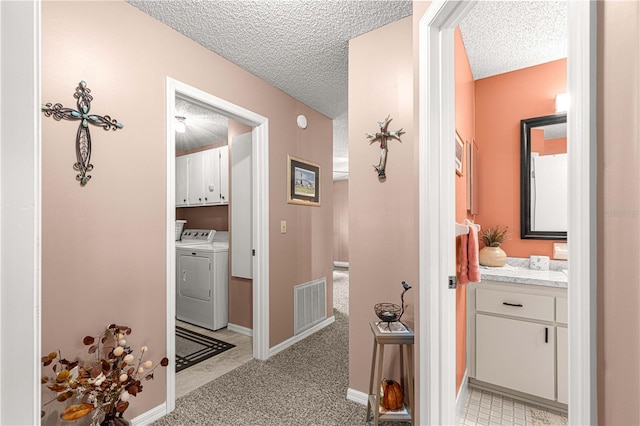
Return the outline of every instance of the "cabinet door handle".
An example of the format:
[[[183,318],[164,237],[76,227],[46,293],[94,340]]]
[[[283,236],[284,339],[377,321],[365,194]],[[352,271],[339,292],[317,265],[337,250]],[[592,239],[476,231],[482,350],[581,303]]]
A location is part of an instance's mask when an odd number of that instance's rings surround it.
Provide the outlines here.
[[[506,302],[503,302],[503,305],[515,307],[523,307],[523,305],[521,304],[514,304]]]
[[[549,331],[548,327],[545,327],[545,343],[548,343],[548,329]]]

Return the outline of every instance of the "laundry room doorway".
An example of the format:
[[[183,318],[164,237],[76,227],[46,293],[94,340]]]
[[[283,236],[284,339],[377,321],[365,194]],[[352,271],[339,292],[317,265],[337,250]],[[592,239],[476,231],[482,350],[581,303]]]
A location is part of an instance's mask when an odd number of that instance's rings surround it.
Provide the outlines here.
[[[167,355],[170,359],[183,358],[183,333],[194,332],[238,345],[235,352],[242,346],[242,358],[267,359],[269,354],[268,317],[268,198],[268,119],[203,91],[167,77],[166,91],[167,169],[166,192],[167,201],[166,236]],[[176,379],[176,371],[186,367],[175,362],[167,374],[167,412],[175,409],[175,398],[185,392],[185,384]],[[208,261],[211,265],[207,279],[192,285],[189,270]],[[179,241],[177,219],[183,231],[197,229],[204,235],[190,235]],[[234,216],[234,196],[250,214]],[[206,176],[216,176],[189,189],[189,182],[196,182],[204,167]],[[178,292],[178,271],[185,274],[185,292]],[[241,239],[234,243],[233,222],[240,228],[251,232],[236,232]],[[244,198],[234,194],[233,177],[230,183],[229,176],[234,176]],[[184,170],[186,159],[193,167]],[[232,149],[235,142],[238,146],[237,152]],[[242,152],[241,167],[237,164]],[[177,297],[177,292],[187,297]],[[236,250],[241,246],[244,252]]]

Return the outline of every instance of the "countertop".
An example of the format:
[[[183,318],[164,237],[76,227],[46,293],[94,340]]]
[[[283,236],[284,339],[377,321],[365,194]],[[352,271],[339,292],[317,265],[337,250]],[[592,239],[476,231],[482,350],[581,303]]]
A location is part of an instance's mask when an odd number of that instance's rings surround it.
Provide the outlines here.
[[[481,280],[489,280],[501,282],[506,282],[562,288],[567,288],[568,284],[568,277],[566,263],[556,265],[557,268],[562,268],[564,265],[564,269],[552,269],[544,271],[528,269],[528,259],[513,258],[509,258],[505,267],[490,267],[480,266]]]

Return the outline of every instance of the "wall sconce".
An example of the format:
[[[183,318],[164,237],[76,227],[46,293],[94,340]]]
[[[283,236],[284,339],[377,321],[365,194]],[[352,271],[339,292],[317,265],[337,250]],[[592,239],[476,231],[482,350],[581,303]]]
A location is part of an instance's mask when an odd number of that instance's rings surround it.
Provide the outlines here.
[[[555,111],[556,113],[565,112],[568,110],[569,104],[569,100],[568,93],[560,93],[562,94],[557,94],[555,98]]]
[[[186,129],[186,117],[182,116],[175,116],[175,124],[174,122],[175,131],[179,133],[185,133]]]

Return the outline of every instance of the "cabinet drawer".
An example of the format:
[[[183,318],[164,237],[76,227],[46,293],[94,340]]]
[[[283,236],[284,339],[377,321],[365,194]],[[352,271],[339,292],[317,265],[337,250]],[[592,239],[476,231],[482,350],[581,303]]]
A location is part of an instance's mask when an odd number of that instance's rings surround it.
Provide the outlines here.
[[[478,289],[476,292],[476,310],[482,312],[492,313],[517,317],[553,322],[555,317],[554,304],[554,297],[505,291],[485,289]]]
[[[568,307],[567,302],[568,304],[567,298],[562,297],[558,297],[556,300],[556,322],[564,324],[568,324]]]

